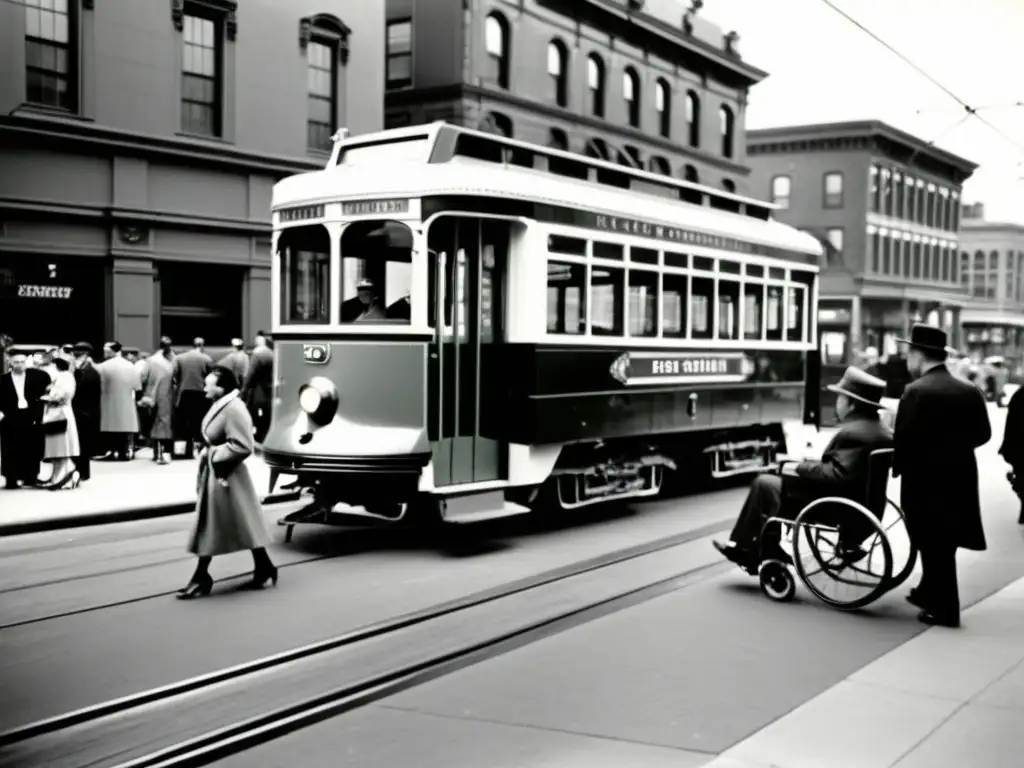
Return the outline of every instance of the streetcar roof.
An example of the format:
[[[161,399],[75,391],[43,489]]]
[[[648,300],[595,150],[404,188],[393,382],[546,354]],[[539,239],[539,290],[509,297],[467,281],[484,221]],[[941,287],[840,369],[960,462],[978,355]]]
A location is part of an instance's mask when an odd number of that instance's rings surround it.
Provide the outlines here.
[[[426,156],[397,152],[389,158],[387,146],[424,139],[426,152],[435,152],[428,147],[437,140],[438,125],[402,129],[364,137],[356,147],[378,146],[384,151],[369,164],[348,165],[341,163],[319,171],[290,176],[274,185],[273,208],[387,198],[419,198],[431,196],[469,196],[534,202],[647,221],[667,226],[686,226],[714,235],[741,239],[817,257],[823,254],[821,241],[809,234],[767,217],[772,205],[698,185],[565,152],[547,149],[441,124],[441,128],[452,129],[497,142],[514,150],[519,146],[551,157],[560,156],[608,171],[627,175],[640,184],[659,184],[669,189],[690,189],[760,209],[755,213],[744,215],[636,189],[625,189],[518,165],[497,163],[465,156],[450,156],[442,162],[427,161]],[[342,142],[341,153],[353,141]]]

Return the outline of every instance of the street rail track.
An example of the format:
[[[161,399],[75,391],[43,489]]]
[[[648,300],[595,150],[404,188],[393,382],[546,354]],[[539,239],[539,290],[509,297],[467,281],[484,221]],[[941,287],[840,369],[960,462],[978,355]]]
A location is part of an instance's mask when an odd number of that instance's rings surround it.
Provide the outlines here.
[[[250,718],[123,763],[121,768],[139,768],[152,765],[199,765],[255,745],[479,661],[585,621],[590,613],[611,612],[683,586],[680,581],[720,573],[728,564],[716,562],[633,588],[616,590],[616,594],[579,605],[457,649],[347,685],[254,718]],[[60,736],[87,723],[102,729],[105,719],[112,722],[147,705],[157,705],[230,682],[235,684],[269,670],[281,671],[298,662],[383,637],[395,636],[405,630],[491,603],[693,542],[723,530],[727,522],[723,521],[560,567],[389,620],[372,624],[324,640],[245,663],[54,716],[0,733],[0,764],[4,750],[15,746],[30,747],[33,741]]]

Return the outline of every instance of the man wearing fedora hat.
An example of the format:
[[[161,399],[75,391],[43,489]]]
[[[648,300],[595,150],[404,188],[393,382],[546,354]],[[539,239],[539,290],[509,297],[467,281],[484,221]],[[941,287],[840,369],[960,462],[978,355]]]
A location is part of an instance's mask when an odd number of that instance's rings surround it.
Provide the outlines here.
[[[985,550],[986,544],[980,508],[978,469],[974,450],[988,442],[992,435],[986,404],[978,388],[953,376],[945,364],[948,344],[946,331],[934,326],[914,324],[909,340],[896,340],[908,346],[908,367],[915,380],[908,385],[900,401],[895,424],[893,476],[902,477],[901,504],[911,536],[921,554],[922,574],[920,584],[907,596],[910,602],[921,609],[918,618],[925,624],[958,627],[960,610],[956,566],[956,549]]]
[[[719,552],[751,573],[756,573],[759,563],[759,546],[764,558],[790,561],[778,543],[780,532],[778,525],[763,532],[770,540],[761,541],[763,525],[769,517],[793,517],[811,500],[828,496],[839,496],[865,503],[868,484],[870,455],[875,450],[892,447],[892,435],[879,419],[880,402],[887,383],[851,365],[837,384],[827,388],[836,394],[836,413],[842,425],[826,448],[821,459],[785,464],[779,474],[762,474],[755,478],[728,542],[712,542]]]

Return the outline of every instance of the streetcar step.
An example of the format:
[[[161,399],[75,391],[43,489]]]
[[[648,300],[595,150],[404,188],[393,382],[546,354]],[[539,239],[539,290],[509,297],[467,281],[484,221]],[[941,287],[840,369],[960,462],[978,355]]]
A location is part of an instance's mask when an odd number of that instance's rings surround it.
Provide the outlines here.
[[[526,513],[531,511],[528,507],[506,500],[504,490],[446,498],[439,501],[441,510],[441,516],[445,523],[460,524],[468,524]]]

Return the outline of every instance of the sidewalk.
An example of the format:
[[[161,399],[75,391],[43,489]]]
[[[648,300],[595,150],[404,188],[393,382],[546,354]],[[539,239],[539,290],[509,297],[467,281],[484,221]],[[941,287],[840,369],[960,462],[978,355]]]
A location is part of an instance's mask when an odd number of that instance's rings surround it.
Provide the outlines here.
[[[0,488],[0,536],[13,535],[65,528],[120,522],[194,512],[196,467],[196,460],[176,460],[168,465],[158,465],[151,461],[151,451],[143,448],[132,462],[112,462],[96,461],[92,463],[92,478],[75,489],[52,492],[29,488],[13,491]],[[280,486],[288,483],[291,478],[284,475],[277,481],[278,492],[268,497],[270,470],[257,455],[246,461],[257,491],[263,495],[265,504],[294,500],[299,497],[295,492],[280,493]]]
[[[1024,729],[1019,725],[1024,714],[1024,578],[964,611],[961,630],[931,628],[868,665],[851,676],[720,755],[704,768],[1013,768],[1024,766]]]

